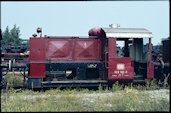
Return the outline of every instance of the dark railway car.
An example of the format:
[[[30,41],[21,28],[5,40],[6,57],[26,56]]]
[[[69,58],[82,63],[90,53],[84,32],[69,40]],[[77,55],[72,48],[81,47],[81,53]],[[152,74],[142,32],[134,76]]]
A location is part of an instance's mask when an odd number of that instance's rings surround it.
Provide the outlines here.
[[[170,37],[167,39],[162,41],[163,48],[162,46],[163,52],[163,61],[167,63],[171,62],[170,61]]]
[[[89,37],[76,37],[44,36],[43,38],[41,34],[39,38],[35,33],[30,39],[29,69],[28,84],[29,89],[30,88],[55,87],[62,86],[70,86],[68,87],[77,86],[94,86],[110,84],[114,83],[115,81],[140,83],[145,81],[145,79],[153,79],[154,75],[153,64],[151,56],[151,43],[152,33],[145,29],[141,28],[120,28],[117,26],[112,26],[109,28],[102,28],[98,27],[94,28],[89,31]],[[39,28],[38,33],[42,30]]]
[[[160,47],[162,52],[161,53],[163,54],[159,54],[157,55],[156,53],[156,58],[152,60],[154,60],[154,79],[155,77],[158,81],[161,80],[159,81],[164,82],[164,79],[167,79],[168,76],[168,84],[170,84],[170,75],[169,77],[170,69],[170,38],[163,40],[162,43],[161,47]]]
[[[1,57],[2,63],[1,62],[1,67],[3,71],[12,71],[13,69],[17,71],[20,70],[24,69],[22,68],[27,68],[27,63],[29,54],[28,49],[29,51],[29,47],[27,46],[4,46],[0,49],[2,49]]]

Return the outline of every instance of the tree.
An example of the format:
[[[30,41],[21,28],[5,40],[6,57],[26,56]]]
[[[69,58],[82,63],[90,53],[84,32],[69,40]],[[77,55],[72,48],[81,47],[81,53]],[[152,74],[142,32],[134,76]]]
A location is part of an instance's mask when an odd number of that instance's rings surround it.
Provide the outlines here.
[[[7,25],[6,29],[2,34],[2,45],[9,46],[20,46],[22,44],[22,40],[18,37],[20,37],[20,31],[19,27],[16,27],[16,23],[13,28],[10,30],[9,29]]]
[[[10,34],[8,26],[7,26],[5,31],[3,32],[2,33],[2,45],[7,45],[10,39]]]

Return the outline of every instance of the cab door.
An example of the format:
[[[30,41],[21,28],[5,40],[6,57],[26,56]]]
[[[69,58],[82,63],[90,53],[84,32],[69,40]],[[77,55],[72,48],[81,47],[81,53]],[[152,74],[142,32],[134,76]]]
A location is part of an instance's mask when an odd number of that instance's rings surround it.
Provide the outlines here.
[[[134,76],[134,72],[133,59],[133,49],[134,51],[132,44],[133,46],[133,40],[131,39],[126,38],[124,39],[109,38],[108,45],[108,79],[109,81],[118,80],[133,80]],[[123,45],[123,47],[119,47],[119,45]],[[120,43],[121,42],[123,43]]]

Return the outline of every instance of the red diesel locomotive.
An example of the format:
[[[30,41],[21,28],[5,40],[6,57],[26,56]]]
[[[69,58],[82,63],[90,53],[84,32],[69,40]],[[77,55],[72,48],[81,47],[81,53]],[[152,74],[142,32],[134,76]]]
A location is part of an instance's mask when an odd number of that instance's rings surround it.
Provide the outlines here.
[[[28,87],[31,88],[54,87],[58,87],[62,86],[66,87],[83,86],[97,86],[100,84],[102,85],[115,83],[115,81],[140,83],[145,81],[145,79],[153,79],[154,75],[154,65],[152,61],[151,54],[151,43],[152,33],[147,30],[143,28],[121,28],[116,25],[112,25],[108,28],[103,28],[97,27],[90,30],[88,37],[77,37],[45,36],[43,38],[41,34],[38,38],[36,33],[32,35],[34,36],[30,38],[30,47],[29,60]],[[41,32],[41,28],[38,28],[36,32],[41,33]]]

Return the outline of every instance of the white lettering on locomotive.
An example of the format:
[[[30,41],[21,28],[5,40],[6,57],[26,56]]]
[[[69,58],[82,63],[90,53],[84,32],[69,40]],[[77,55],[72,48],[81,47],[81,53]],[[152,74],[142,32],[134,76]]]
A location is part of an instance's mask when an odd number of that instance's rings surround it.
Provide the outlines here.
[[[114,75],[111,75],[115,77],[120,76],[129,76],[128,73],[128,71],[122,70],[118,71],[114,71]]]
[[[90,64],[89,63],[88,68],[96,68],[97,66],[97,64]]]

